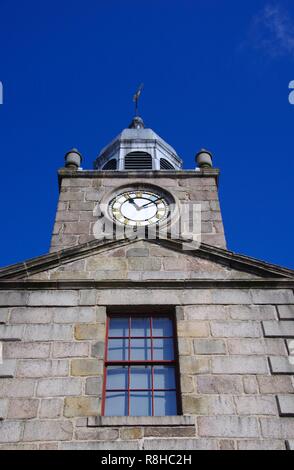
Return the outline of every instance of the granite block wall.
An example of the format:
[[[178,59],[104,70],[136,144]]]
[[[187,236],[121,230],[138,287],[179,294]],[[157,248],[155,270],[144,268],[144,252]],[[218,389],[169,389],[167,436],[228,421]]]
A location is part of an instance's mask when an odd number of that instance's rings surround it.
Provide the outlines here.
[[[222,247],[226,246],[224,231],[219,203],[216,179],[217,174],[214,170],[198,172],[193,171],[185,172],[176,172],[167,178],[162,176],[162,172],[144,172],[144,178],[137,172],[128,172],[127,177],[121,172],[93,172],[81,171],[74,173],[64,170],[60,170],[61,177],[60,195],[51,242],[50,252],[85,243],[94,239],[93,230],[99,210],[99,204],[106,195],[111,193],[114,189],[119,192],[119,188],[126,185],[139,184],[151,184],[163,188],[174,196],[178,202],[193,202],[201,205],[201,216],[202,224],[201,229],[202,241],[208,244]]]
[[[171,289],[158,287],[151,292],[146,289],[38,289],[0,290],[0,340],[3,346],[3,362],[0,366],[0,449],[269,449],[293,448],[294,434],[294,366],[290,360],[289,343],[294,336],[294,298],[292,289],[229,289],[219,288]],[[139,418],[100,417],[105,334],[105,322],[107,310],[115,305],[125,308],[143,304],[154,307],[164,305],[174,311],[177,328],[183,415],[175,417]]]

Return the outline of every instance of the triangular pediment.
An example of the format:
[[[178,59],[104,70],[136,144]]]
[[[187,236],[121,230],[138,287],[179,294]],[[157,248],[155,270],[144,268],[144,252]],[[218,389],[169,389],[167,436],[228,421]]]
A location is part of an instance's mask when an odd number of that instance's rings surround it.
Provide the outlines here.
[[[145,281],[156,280],[198,280],[202,279],[219,280],[231,280],[277,278],[294,278],[294,271],[234,253],[230,251],[203,244],[197,247],[188,244],[182,240],[161,239],[153,240],[125,240],[105,240],[92,242],[46,255],[0,269],[0,280],[47,280],[51,281],[82,280],[108,281],[115,280]]]

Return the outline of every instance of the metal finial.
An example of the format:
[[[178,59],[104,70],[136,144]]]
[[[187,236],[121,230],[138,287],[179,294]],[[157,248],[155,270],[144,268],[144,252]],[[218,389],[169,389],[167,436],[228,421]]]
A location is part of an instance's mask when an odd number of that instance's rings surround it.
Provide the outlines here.
[[[135,116],[138,116],[138,101],[142,91],[144,85],[145,84],[141,83],[133,97],[133,101],[135,104]]]

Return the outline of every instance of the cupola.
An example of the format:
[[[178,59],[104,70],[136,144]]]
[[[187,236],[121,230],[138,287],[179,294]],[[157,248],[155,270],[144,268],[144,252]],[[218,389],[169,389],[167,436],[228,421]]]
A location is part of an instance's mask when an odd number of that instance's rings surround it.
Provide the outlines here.
[[[94,168],[100,170],[110,170],[127,171],[134,170],[138,171],[155,170],[182,170],[182,161],[174,149],[150,128],[145,128],[143,120],[140,116],[135,116],[129,126],[122,131],[114,140],[101,151],[94,163]]]

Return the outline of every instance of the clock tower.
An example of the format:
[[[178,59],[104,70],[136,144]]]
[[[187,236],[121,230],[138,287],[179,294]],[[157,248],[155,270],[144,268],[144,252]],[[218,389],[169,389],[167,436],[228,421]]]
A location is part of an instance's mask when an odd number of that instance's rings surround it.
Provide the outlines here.
[[[78,151],[74,149],[67,153],[65,159],[65,168],[59,169],[60,195],[56,219],[51,242],[51,252],[70,247],[104,237],[105,225],[113,223],[113,228],[121,232],[123,228],[134,228],[142,234],[142,227],[158,228],[161,234],[173,232],[175,238],[181,238],[187,231],[192,210],[197,213],[197,228],[192,229],[192,235],[196,235],[197,241],[224,248],[226,244],[217,190],[219,170],[212,167],[212,156],[207,150],[201,150],[196,157],[197,168],[190,170],[182,170],[182,160],[175,150],[150,128],[145,128],[142,118],[136,116],[127,128],[122,131],[112,142],[102,149],[94,163],[94,170],[82,170],[81,165],[82,158]]]

